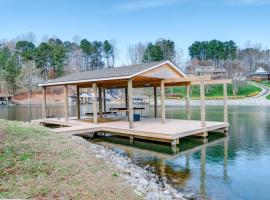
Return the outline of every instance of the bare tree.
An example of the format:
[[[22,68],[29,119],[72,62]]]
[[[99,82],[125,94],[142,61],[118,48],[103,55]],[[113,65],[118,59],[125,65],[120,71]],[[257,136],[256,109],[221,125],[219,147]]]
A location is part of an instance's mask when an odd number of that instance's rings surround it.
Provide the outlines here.
[[[139,44],[130,45],[128,46],[127,51],[127,62],[130,64],[138,64],[142,63],[143,59],[143,57],[146,47],[146,45],[141,43],[137,43]]]
[[[236,60],[237,61],[231,61],[226,63],[226,64],[228,75],[229,78],[232,79],[232,85],[233,95],[236,95],[238,93],[239,85],[241,81],[244,77],[247,71],[246,69],[240,61]]]

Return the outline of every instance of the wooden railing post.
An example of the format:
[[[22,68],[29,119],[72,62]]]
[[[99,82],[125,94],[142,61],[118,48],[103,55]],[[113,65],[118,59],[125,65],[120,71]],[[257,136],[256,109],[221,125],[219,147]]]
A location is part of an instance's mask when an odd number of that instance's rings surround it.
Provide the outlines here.
[[[68,121],[69,112],[68,105],[68,89],[67,85],[64,85],[64,113],[65,121]]]
[[[47,115],[46,106],[46,87],[45,86],[43,87],[42,88],[43,99],[42,104],[42,118],[45,119],[46,119]]]
[[[205,90],[204,83],[202,80],[200,83],[200,93],[201,109],[201,126],[204,127],[205,127],[206,123],[205,122]]]
[[[157,89],[154,85],[154,117],[157,118]]]
[[[105,114],[106,112],[106,90],[107,89],[103,88],[103,105],[104,109],[103,107]]]
[[[164,85],[165,81],[163,80],[161,80],[161,87],[160,85],[161,89],[160,87],[161,97],[161,122],[164,123],[165,123],[166,114],[165,111],[166,113],[165,108],[165,83]]]
[[[94,124],[97,124],[98,123],[97,116],[97,85],[98,84],[94,83],[92,85],[92,94],[93,94],[92,96],[93,100],[92,98],[93,114],[93,120]]]
[[[190,84],[186,85],[186,116],[189,121],[190,119],[190,85],[188,85]]]
[[[100,85],[98,89],[99,93],[99,117],[102,118],[103,117],[102,102],[102,88]]]
[[[129,128],[132,129],[134,128],[133,109],[133,88],[132,79],[128,79],[128,108],[129,124]]]
[[[80,88],[77,84],[76,89],[77,103],[77,118],[80,119]]]

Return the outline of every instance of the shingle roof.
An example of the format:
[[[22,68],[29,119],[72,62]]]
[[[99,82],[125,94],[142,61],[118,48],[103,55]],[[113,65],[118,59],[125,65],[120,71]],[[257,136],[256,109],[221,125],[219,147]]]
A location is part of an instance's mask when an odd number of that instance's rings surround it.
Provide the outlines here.
[[[69,75],[58,78],[41,83],[40,86],[66,82],[82,81],[87,80],[89,81],[99,79],[113,78],[122,77],[132,76],[134,74],[141,72],[150,68],[158,65],[162,63],[164,63],[164,61],[160,62],[154,62],[141,64],[135,65],[124,66],[112,68],[109,68],[99,69],[91,71],[74,73]]]

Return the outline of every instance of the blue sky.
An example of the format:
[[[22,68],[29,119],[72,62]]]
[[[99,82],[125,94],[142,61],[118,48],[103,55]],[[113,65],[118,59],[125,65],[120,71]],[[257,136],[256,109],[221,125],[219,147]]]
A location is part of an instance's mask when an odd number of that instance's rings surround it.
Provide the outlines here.
[[[226,40],[234,40],[242,48],[245,42],[250,40],[254,43],[262,43],[264,47],[270,47],[270,0],[143,0],[100,0],[96,1],[90,0],[25,0],[0,0],[1,11],[0,12],[0,38],[11,39],[24,33],[33,32],[37,37],[37,41],[45,35],[51,36],[54,35],[63,40],[72,40],[73,35],[78,35],[89,40],[96,40],[115,39],[118,45],[119,53],[118,66],[126,62],[126,49],[127,45],[139,42],[155,41],[156,39],[161,37],[174,40],[178,48],[182,48],[186,54],[189,45],[196,40],[209,40],[213,39]]]

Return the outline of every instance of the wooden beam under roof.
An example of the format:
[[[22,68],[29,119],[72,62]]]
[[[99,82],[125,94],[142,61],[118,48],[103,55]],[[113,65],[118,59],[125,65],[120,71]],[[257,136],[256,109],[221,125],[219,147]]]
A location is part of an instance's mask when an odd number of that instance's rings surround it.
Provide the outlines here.
[[[223,79],[221,80],[210,80],[204,81],[204,84],[207,85],[213,85],[224,84],[228,84],[232,83],[232,80],[230,79]],[[196,82],[198,81],[194,82],[191,82],[192,85],[200,85],[200,82]]]

